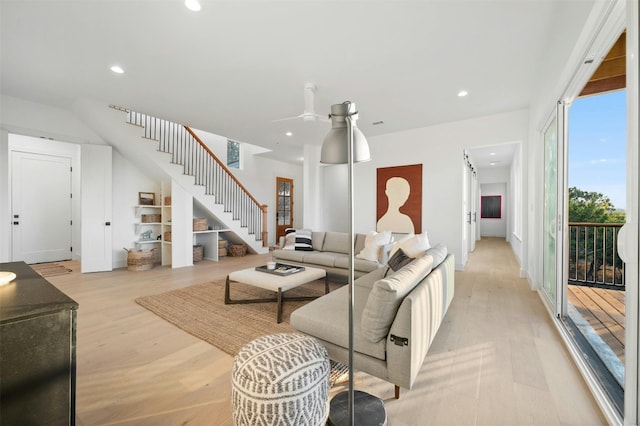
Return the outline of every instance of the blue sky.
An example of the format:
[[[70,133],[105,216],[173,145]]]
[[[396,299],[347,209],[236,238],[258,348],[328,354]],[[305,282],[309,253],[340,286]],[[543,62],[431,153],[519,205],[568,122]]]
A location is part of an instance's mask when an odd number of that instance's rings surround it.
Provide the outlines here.
[[[569,187],[576,187],[582,190],[601,193],[609,197],[616,208],[624,209],[626,204],[626,93],[623,89],[615,92],[576,99],[569,110],[569,152],[568,165]]]

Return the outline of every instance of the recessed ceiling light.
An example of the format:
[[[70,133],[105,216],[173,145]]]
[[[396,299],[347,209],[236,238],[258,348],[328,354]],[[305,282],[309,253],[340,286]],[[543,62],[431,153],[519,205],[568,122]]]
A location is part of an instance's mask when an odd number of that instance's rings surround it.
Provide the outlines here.
[[[185,6],[190,10],[196,12],[201,10],[201,6],[198,0],[185,0]]]
[[[292,132],[286,132],[286,136],[292,136]]]
[[[497,155],[496,154],[495,152],[492,152],[488,155],[493,156]]]
[[[458,97],[464,97],[468,95],[468,92],[466,90],[462,90],[458,92]]]
[[[124,69],[117,65],[111,66],[111,71],[118,74],[122,74],[124,73]]]

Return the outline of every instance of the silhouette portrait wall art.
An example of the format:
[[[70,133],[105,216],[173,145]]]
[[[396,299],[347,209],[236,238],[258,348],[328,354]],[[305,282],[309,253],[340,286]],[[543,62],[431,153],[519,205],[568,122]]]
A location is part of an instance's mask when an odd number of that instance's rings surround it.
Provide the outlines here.
[[[421,233],[422,183],[422,164],[418,164],[377,169],[377,223],[376,228],[377,232],[388,231],[396,233]]]

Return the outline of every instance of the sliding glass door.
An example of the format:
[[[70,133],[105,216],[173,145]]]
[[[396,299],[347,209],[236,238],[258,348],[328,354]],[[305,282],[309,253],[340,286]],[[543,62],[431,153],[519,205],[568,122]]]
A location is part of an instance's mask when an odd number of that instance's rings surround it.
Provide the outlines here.
[[[544,193],[543,236],[543,290],[555,315],[562,315],[564,306],[562,286],[563,272],[563,249],[564,185],[564,117],[565,107],[563,103],[559,102],[554,116],[544,131]]]

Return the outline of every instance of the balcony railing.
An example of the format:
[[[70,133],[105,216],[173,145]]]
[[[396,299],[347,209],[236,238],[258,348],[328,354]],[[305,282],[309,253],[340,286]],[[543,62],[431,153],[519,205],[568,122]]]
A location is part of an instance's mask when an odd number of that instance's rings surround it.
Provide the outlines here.
[[[618,233],[623,224],[589,223],[577,223],[569,222],[569,271],[568,284],[623,290],[625,286],[625,264],[620,258],[617,251],[617,243]]]

